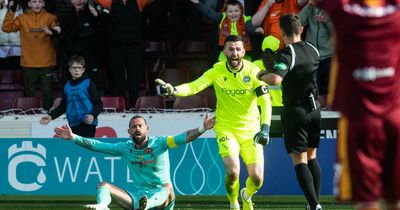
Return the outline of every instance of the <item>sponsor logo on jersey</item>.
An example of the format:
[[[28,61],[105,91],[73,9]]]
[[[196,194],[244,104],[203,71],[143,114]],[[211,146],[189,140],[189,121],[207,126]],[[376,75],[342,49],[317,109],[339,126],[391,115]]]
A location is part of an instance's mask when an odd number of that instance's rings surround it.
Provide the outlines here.
[[[245,76],[244,78],[243,76],[243,82],[247,83],[250,82],[250,77],[249,76]]]
[[[251,93],[252,91],[252,89],[231,89],[221,88],[222,92],[230,96],[239,96]]]
[[[146,152],[144,153],[151,154],[153,150],[151,150],[153,149],[149,147],[144,150]]]
[[[220,142],[228,141],[230,139],[228,137],[224,136],[220,138],[219,141]]]

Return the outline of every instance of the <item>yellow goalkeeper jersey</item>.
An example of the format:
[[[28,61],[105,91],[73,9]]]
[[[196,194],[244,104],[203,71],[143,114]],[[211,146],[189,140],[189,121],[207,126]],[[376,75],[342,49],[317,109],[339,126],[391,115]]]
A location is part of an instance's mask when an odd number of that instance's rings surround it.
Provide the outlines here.
[[[271,115],[270,98],[269,100],[267,85],[256,78],[257,73],[260,71],[258,67],[249,61],[243,60],[243,65],[241,70],[236,72],[231,72],[227,67],[227,62],[217,62],[213,67],[205,72],[201,77],[192,82],[180,85],[176,87],[177,92],[176,96],[187,96],[195,94],[210,86],[214,88],[217,100],[216,111],[216,120],[215,131],[228,129],[234,131],[258,131],[260,127],[260,123],[265,123],[270,125]]]

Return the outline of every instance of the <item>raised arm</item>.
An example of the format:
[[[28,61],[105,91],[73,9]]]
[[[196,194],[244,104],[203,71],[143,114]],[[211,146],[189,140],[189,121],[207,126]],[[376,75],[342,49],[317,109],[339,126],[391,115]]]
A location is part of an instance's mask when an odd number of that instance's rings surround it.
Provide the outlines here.
[[[223,17],[223,16],[221,13],[217,12],[211,8],[209,7],[205,4],[198,0],[190,0],[201,13],[212,21],[218,23],[220,23]]]
[[[162,80],[158,78],[154,81],[158,84],[160,88],[160,92],[157,94],[162,95],[170,96],[172,95],[184,97],[182,96],[189,96],[194,95],[199,92],[212,85],[212,82],[215,77],[211,70],[208,70],[200,77],[194,81],[173,87],[170,83],[165,82]]]
[[[265,0],[266,2],[265,4],[261,5],[261,8],[253,15],[252,20],[252,25],[256,27],[261,26],[266,16],[273,4],[274,4],[275,0]]]
[[[10,1],[9,4],[9,9],[8,9],[4,18],[2,27],[2,31],[7,33],[19,31],[21,26],[20,23],[20,18],[16,17],[15,19],[16,4],[14,1]]]
[[[201,135],[207,130],[209,130],[213,128],[215,123],[215,116],[211,117],[210,118],[208,112],[205,116],[203,123],[203,125],[197,128],[196,128],[189,130],[186,131],[186,143],[187,143],[196,139]]]
[[[55,135],[56,133],[55,137],[62,138],[66,140],[72,141],[80,146],[85,148],[89,150],[103,153],[117,156],[122,154],[120,150],[120,148],[119,143],[115,144],[106,143],[93,139],[82,137],[73,133],[71,129],[68,124],[66,124],[60,127],[57,127],[54,129]]]
[[[173,136],[168,136],[167,139],[166,143],[168,148],[175,148],[179,146],[180,145],[185,144],[192,141],[196,139],[201,135],[207,130],[209,130],[213,128],[215,123],[215,117],[209,117],[208,113],[207,113],[204,119],[202,126],[192,129],[186,131],[180,134]]]

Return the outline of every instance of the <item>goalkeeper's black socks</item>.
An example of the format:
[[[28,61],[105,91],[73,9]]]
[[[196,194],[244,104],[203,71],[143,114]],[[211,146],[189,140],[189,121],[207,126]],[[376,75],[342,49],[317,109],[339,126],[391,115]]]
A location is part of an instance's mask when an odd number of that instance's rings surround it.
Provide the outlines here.
[[[319,200],[321,184],[321,177],[322,179],[321,173],[321,169],[318,161],[317,158],[315,158],[313,159],[308,161],[308,167],[311,173],[312,174],[314,187],[317,198]]]
[[[318,203],[317,197],[315,192],[312,175],[309,169],[305,163],[301,163],[296,165],[295,166],[296,176],[299,184],[305,196],[307,201],[311,208],[311,209],[315,209]]]

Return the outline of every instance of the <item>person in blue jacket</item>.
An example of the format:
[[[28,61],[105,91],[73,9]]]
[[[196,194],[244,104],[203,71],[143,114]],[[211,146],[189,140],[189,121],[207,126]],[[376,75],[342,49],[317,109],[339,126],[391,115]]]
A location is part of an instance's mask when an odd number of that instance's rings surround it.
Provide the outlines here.
[[[85,59],[81,56],[75,55],[70,58],[68,63],[70,75],[72,79],[68,81],[64,87],[64,93],[61,101],[59,105],[48,113],[49,114],[41,118],[40,123],[46,125],[52,120],[65,113],[66,113],[67,120],[73,132],[84,137],[95,137],[96,128],[98,121],[97,117],[102,111],[103,105],[95,83],[85,74]]]

